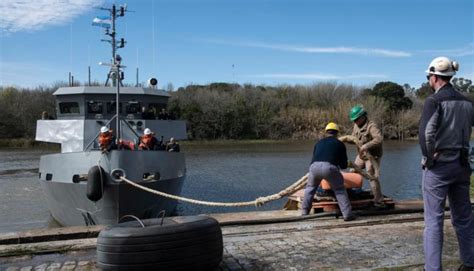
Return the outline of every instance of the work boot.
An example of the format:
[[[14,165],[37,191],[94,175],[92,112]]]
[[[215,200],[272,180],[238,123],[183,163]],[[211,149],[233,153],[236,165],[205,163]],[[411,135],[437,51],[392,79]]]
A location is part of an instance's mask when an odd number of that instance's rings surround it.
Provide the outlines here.
[[[463,264],[461,264],[457,270],[460,271],[474,271],[474,267],[467,266]]]
[[[383,202],[374,202],[373,205],[373,210],[385,210],[387,207],[387,205]]]
[[[353,214],[350,215],[344,218],[344,221],[347,222],[351,221],[356,220],[357,216]]]
[[[310,214],[310,212],[311,211],[302,209],[301,212],[301,216],[306,216]]]

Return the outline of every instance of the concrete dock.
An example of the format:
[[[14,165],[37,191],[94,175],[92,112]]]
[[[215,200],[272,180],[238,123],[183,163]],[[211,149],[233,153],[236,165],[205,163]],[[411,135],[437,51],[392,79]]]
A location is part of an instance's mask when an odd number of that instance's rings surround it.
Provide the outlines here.
[[[224,244],[224,258],[218,270],[375,270],[423,270],[423,245],[422,236],[424,224],[422,213],[396,214],[391,215],[361,216],[357,220],[348,222],[332,217],[326,217],[297,221],[277,223],[241,225],[228,225],[241,221],[267,221],[273,219],[293,218],[298,216],[298,211],[269,211],[260,212],[221,214],[211,215],[224,224],[222,228]],[[80,227],[32,231],[24,233],[0,234],[0,266],[0,270],[97,270],[95,256],[96,233],[102,228],[97,226],[92,228]],[[445,223],[445,237],[443,257],[445,270],[455,270],[459,265],[459,254],[456,237],[447,211]],[[20,241],[25,244],[15,244],[14,239]],[[51,241],[52,236],[58,241]]]

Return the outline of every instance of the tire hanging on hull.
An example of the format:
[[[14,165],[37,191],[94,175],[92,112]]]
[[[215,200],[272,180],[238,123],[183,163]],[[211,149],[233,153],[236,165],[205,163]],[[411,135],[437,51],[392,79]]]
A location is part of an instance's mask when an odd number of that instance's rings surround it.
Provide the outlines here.
[[[87,187],[86,191],[87,197],[90,200],[95,202],[101,199],[103,195],[104,185],[105,187],[105,182],[107,179],[107,175],[105,171],[102,167],[98,166],[94,166],[89,169],[87,177]]]

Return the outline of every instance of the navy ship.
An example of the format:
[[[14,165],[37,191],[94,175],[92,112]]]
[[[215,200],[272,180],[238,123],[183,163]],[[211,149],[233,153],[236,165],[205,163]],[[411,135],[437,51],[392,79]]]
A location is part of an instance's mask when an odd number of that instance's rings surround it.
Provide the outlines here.
[[[61,87],[53,93],[56,100],[56,120],[37,120],[36,141],[60,143],[62,152],[42,156],[40,160],[39,180],[53,218],[63,226],[104,224],[108,225],[117,223],[126,216],[133,216],[141,219],[155,217],[162,213],[171,214],[174,210],[178,202],[145,192],[120,181],[120,175],[150,188],[179,196],[186,174],[185,158],[183,152],[169,152],[162,150],[139,150],[133,146],[147,128],[154,132],[157,138],[182,140],[186,139],[186,125],[184,120],[158,119],[151,112],[158,112],[166,108],[170,96],[166,91],[157,89],[157,79],[150,79],[148,87],[122,87],[123,67],[121,58],[115,51],[125,46],[125,40],[116,41],[115,20],[125,14],[127,6],[104,8],[110,12],[110,17],[100,19],[96,23],[105,28],[105,33],[111,38],[107,40],[112,46],[112,62],[103,64],[110,67],[105,86],[79,86]],[[132,147],[113,149],[107,152],[100,151],[97,141],[102,127],[106,127],[113,131],[117,141],[131,142]],[[147,108],[147,116],[141,109]]]

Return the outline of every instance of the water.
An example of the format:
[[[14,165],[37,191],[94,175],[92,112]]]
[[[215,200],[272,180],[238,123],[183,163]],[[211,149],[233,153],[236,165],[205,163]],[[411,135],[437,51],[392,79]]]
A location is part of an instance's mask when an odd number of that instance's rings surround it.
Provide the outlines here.
[[[198,146],[184,146],[182,150],[186,152],[187,178],[182,192],[183,196],[203,200],[229,202],[253,200],[258,197],[276,193],[306,174],[311,157],[313,146],[313,141],[252,143],[205,144]],[[16,231],[49,226],[50,218],[45,199],[38,182],[39,157],[49,152],[34,150],[0,150],[0,232]],[[382,161],[381,180],[383,193],[397,200],[421,198],[421,181],[420,152],[417,142],[392,142],[384,142],[384,156]],[[259,208],[253,207],[230,208],[222,207],[211,207],[181,203],[177,206],[177,214],[184,215],[207,213],[281,209],[286,200],[282,199]],[[352,161],[355,156],[355,148],[348,147],[348,155]]]

